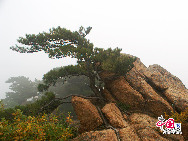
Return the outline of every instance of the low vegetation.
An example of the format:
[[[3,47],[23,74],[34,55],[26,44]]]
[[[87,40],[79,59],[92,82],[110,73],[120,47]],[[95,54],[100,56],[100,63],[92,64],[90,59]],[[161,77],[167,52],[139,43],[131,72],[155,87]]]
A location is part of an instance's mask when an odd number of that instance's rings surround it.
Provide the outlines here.
[[[120,109],[124,111],[128,111],[130,109],[130,105],[119,102],[117,103],[116,103],[119,107]]]
[[[186,108],[185,111],[181,112],[180,114],[176,112],[173,112],[173,110],[171,115],[167,115],[165,111],[165,119],[172,118],[173,118],[176,123],[183,123],[188,122],[188,108]]]
[[[72,122],[73,122],[71,117],[70,112],[66,118],[63,114],[58,115],[48,114],[43,113],[42,115],[34,116],[28,116],[24,115],[22,111],[20,109],[16,109],[14,113],[12,113],[13,118],[11,121],[4,118],[1,118],[0,125],[0,140],[5,141],[14,139],[15,140],[34,140],[32,141],[41,140],[53,140],[64,141],[72,138],[76,136],[77,134],[77,129],[73,126],[71,126]],[[1,105],[1,111],[3,111],[3,105]]]
[[[0,119],[2,118],[6,118],[4,119],[12,121],[13,117],[12,113],[16,112],[17,109],[20,109],[23,113],[24,115],[31,116],[36,116],[36,115],[44,113],[44,112],[48,114],[49,113],[50,113],[55,109],[56,109],[59,104],[59,102],[57,101],[51,104],[49,109],[45,109],[42,111],[41,112],[41,108],[47,104],[56,97],[55,96],[52,92],[47,92],[40,98],[42,99],[37,100],[33,103],[29,104],[16,106],[13,108],[9,108],[2,110],[2,109],[1,107],[0,114]]]

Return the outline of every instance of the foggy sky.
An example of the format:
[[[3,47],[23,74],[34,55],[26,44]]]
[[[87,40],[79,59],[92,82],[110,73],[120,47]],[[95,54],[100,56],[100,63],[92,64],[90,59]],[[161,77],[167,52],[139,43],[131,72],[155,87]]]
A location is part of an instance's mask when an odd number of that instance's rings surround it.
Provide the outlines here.
[[[91,1],[85,0],[6,0],[0,0],[0,64],[1,68],[0,79],[0,99],[5,97],[5,92],[9,91],[9,85],[4,82],[11,77],[24,76],[29,77],[32,81],[36,78],[42,80],[43,75],[55,67],[58,67],[72,64],[76,64],[76,59],[72,59],[68,58],[52,60],[44,52],[40,52],[31,54],[23,54],[10,50],[9,48],[17,43],[17,38],[26,34],[36,34],[45,31],[47,32],[50,28],[59,26],[64,27],[72,31],[78,30],[80,26],[86,27],[91,26],[92,28],[91,32],[87,37],[92,43],[93,41],[95,47],[105,48],[105,49],[110,47],[114,48],[118,47],[123,49],[122,52],[137,56],[147,66],[154,64],[159,64],[174,75],[180,78],[186,87],[188,87],[188,21],[188,1],[184,0],[180,1],[166,0],[150,1],[152,0],[118,0],[114,1],[100,0]]]

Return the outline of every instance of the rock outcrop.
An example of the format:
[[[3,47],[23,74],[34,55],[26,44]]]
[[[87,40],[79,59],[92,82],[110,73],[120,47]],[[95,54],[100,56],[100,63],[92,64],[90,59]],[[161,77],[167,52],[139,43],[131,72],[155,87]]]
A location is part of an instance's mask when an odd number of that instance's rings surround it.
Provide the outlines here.
[[[130,106],[132,110],[138,110],[136,111],[140,110],[139,111],[145,107],[143,107],[144,105],[144,99],[141,94],[130,86],[128,82],[127,82],[123,76],[119,77],[116,77],[118,78],[111,80],[106,83],[105,84],[107,88],[118,101],[122,103],[126,104]],[[105,80],[106,76],[105,77],[102,73],[101,75],[103,80]]]
[[[71,101],[78,118],[80,121],[81,127],[80,125],[79,132],[83,133],[82,132],[94,130],[96,127],[100,126],[103,122],[99,114],[97,109],[89,100],[79,97],[76,96],[72,98],[72,101]]]
[[[145,79],[146,79],[144,72],[145,69],[146,71],[146,67],[138,60],[135,62],[135,66],[126,74],[126,79],[132,87],[136,90],[144,97],[145,101],[144,109],[145,109],[149,112],[154,114],[155,116],[159,116],[165,112],[169,114],[170,114],[173,109],[172,109],[171,105],[158,94],[155,91],[146,81]],[[147,75],[151,73],[147,72]]]
[[[124,141],[129,141],[127,140],[134,141],[140,141],[140,139],[136,133],[131,126],[126,126],[128,127],[119,129],[119,135],[121,140]]]
[[[106,100],[103,104],[102,108],[95,105],[89,100],[83,98],[77,97],[72,97],[72,104],[80,122],[79,132],[82,133],[72,140],[75,141],[83,141],[81,140],[90,141],[119,141],[117,140],[126,141],[151,141],[155,140],[168,141],[168,140],[173,141],[183,141],[188,139],[186,131],[188,126],[187,123],[182,124],[182,129],[183,135],[172,134],[168,135],[163,134],[159,127],[156,126],[157,121],[159,116],[163,115],[164,117],[164,112],[170,115],[172,111],[183,112],[188,106],[188,91],[180,80],[176,77],[171,74],[165,69],[158,65],[152,65],[147,68],[139,59],[134,62],[134,67],[128,72],[123,76],[119,76],[111,72],[103,71],[99,75],[105,84],[105,86],[102,92],[103,95]],[[129,109],[123,109],[118,103],[131,106]]]
[[[145,114],[139,113],[133,113],[133,114],[129,116],[129,120],[130,120],[129,124],[135,129],[138,135],[141,139],[142,140],[165,140],[163,141],[172,140],[184,140],[182,135],[176,135],[170,134],[172,135],[163,135],[159,128],[156,125],[156,124],[158,120],[155,118],[153,118]]]
[[[117,102],[113,97],[109,91],[105,88],[106,89],[102,89],[104,90],[102,91],[106,100],[110,101],[108,102],[112,102],[116,103]]]
[[[98,131],[94,131],[86,132],[78,136],[71,141],[118,141],[115,133],[112,129],[106,129],[108,130]]]
[[[123,116],[120,111],[116,106],[114,103],[108,103],[110,104],[106,104],[103,108],[102,111],[105,115],[107,118],[108,120],[109,118],[109,123],[114,127],[119,128],[123,128],[128,126],[127,123],[123,118]]]
[[[182,111],[184,111],[187,106],[188,108],[188,91],[179,78],[178,78],[174,76],[165,69],[160,66],[155,64],[156,65],[149,66],[147,70],[150,71],[150,75],[147,75],[148,78],[152,83],[157,89],[162,91],[163,96],[167,98],[166,99],[171,103],[174,104],[174,105],[179,112]]]

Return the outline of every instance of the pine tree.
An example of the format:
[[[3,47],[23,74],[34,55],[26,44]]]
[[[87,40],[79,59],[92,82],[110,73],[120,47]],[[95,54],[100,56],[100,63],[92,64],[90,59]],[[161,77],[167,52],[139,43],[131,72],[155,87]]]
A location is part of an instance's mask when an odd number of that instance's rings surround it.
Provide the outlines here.
[[[96,97],[103,99],[103,96],[101,92],[102,86],[102,81],[99,76],[99,73],[103,70],[114,72],[118,75],[125,75],[127,71],[128,71],[133,67],[133,63],[136,59],[129,57],[120,55],[121,49],[117,48],[113,49],[110,48],[106,49],[94,47],[93,43],[90,42],[86,37],[90,32],[92,28],[90,27],[86,28],[82,27],[77,31],[72,32],[64,28],[59,27],[53,28],[48,31],[50,32],[45,32],[37,34],[38,35],[32,34],[26,34],[26,37],[19,37],[18,42],[25,46],[21,47],[17,45],[10,48],[14,51],[22,53],[31,53],[41,51],[43,51],[49,55],[49,58],[57,58],[57,59],[69,56],[73,58],[77,58],[77,65],[73,66],[73,65],[66,66],[61,68],[57,70],[52,70],[45,74],[43,78],[44,84],[40,84],[38,87],[39,91],[47,90],[50,86],[55,84],[59,78],[64,78],[65,82],[67,77],[81,75],[87,76],[90,80],[89,85],[91,89],[94,93]]]

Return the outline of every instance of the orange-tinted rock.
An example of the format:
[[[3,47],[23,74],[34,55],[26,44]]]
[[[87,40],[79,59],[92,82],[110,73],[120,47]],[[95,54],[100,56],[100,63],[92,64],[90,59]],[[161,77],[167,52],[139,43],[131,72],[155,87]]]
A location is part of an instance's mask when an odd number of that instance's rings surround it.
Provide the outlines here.
[[[109,87],[112,93],[116,98],[118,101],[127,105],[129,105],[131,110],[142,110],[143,106],[144,100],[141,94],[132,88],[129,84],[125,79],[123,76],[115,80],[111,81],[110,85],[109,83],[108,85],[108,89]]]
[[[140,139],[133,129],[132,130],[131,126],[127,126],[126,128],[119,129],[119,134],[121,141],[140,141]]]
[[[110,124],[114,127],[119,128],[123,128],[127,126],[127,122],[124,120],[122,115],[120,111],[116,106],[114,103],[109,103],[111,104],[106,104],[102,109],[102,111],[105,115],[109,121]]]
[[[149,75],[148,77],[154,84],[157,88],[163,90],[161,89],[167,88],[164,93],[163,93],[168,100],[175,105],[175,107],[179,109],[181,111],[185,110],[186,107],[188,107],[188,90],[183,84],[180,79],[175,76],[174,76],[165,69],[159,65],[155,65],[157,64],[149,66],[148,70],[150,71],[152,75]]]
[[[145,78],[145,76],[150,75],[150,71],[148,71],[146,66],[143,64],[139,58],[138,57],[134,63],[133,62],[134,66],[133,69],[134,67],[137,72],[138,74],[139,72],[139,75],[143,78]]]
[[[159,128],[156,126],[157,120],[158,122],[157,118],[159,117],[153,118],[148,115],[140,113],[134,113],[129,116],[130,123],[132,126],[133,124],[136,130],[142,129],[148,127],[150,127],[151,128],[159,131]]]
[[[159,140],[165,141],[168,139],[166,139],[160,135],[160,130],[156,125],[156,124],[158,120],[149,116],[145,114],[139,113],[133,113],[133,114],[129,116],[130,124],[137,131],[138,135],[142,140],[146,141]],[[156,118],[158,118],[157,116]]]
[[[142,140],[146,141],[153,140],[159,140],[164,141],[168,140],[173,141],[179,141],[187,140],[187,124],[182,124],[182,132],[185,138],[181,135],[172,134],[168,135],[163,134],[159,127],[155,126],[158,120],[157,118],[161,115],[165,116],[164,115],[164,111],[169,115],[172,110],[173,110],[169,102],[174,104],[177,109],[184,110],[188,105],[188,91],[180,80],[176,77],[172,75],[159,65],[153,65],[148,68],[138,59],[134,63],[134,67],[127,73],[125,77],[121,76],[121,77],[114,73],[105,71],[99,74],[101,78],[105,84],[105,88],[103,91],[104,97],[111,103],[107,104],[103,107],[102,111],[107,119],[109,124],[115,128],[119,132],[119,136],[122,141],[133,140]],[[111,129],[107,129],[102,131],[90,131],[95,129],[103,123],[98,111],[94,105],[88,100],[81,98],[77,97],[73,97],[72,102],[75,110],[78,116],[81,125],[79,130],[82,132],[89,131],[80,135],[73,140],[79,141],[83,140],[104,141],[112,140],[116,141],[118,137],[115,132]],[[115,102],[119,103],[120,102],[130,106],[129,112],[126,112],[128,115],[121,113],[117,106],[116,106]],[[134,112],[138,111],[142,113],[134,113],[130,115],[130,112]],[[150,115],[143,114],[142,112],[148,113]],[[153,113],[151,118],[150,113]]]
[[[153,82],[156,88],[156,89],[160,90],[164,90],[168,88],[169,86],[170,85],[166,82],[166,78],[164,77],[163,76],[160,72],[156,70],[157,71],[151,71],[153,72],[149,74],[151,75],[147,75],[147,78],[152,82]]]
[[[184,123],[181,125],[182,131],[182,135],[184,136],[185,140],[188,140],[188,123]]]
[[[105,87],[110,91],[117,101],[118,101],[125,104],[130,106],[130,110],[139,110],[143,109],[144,100],[141,94],[132,88],[129,84],[125,79],[123,76],[119,77],[114,73],[106,71],[104,71],[99,74],[99,75],[101,78],[105,83]]]
[[[175,87],[169,87],[163,94],[166,96],[169,101],[175,105],[175,107],[177,107],[180,111],[184,111],[188,106],[188,92],[179,90],[174,88]]]
[[[102,91],[103,93],[105,98],[110,102],[116,102],[116,101],[107,89],[106,88]]]
[[[156,140],[170,140],[174,141],[175,140],[180,141],[178,140],[182,141],[184,140],[182,135],[176,135],[170,134],[166,135],[164,134],[163,136],[162,132],[159,127],[156,126],[156,124],[158,121],[158,117],[154,118],[151,117],[145,114],[139,113],[133,113],[133,114],[129,116],[130,124],[137,132],[140,138],[141,136],[143,140],[152,140],[153,137]],[[151,136],[150,134],[151,132]]]
[[[128,120],[128,116],[125,114],[123,114],[124,120],[127,121]]]
[[[170,141],[188,141],[186,140],[185,140],[183,136],[180,134],[163,134],[163,138],[164,137]]]
[[[165,81],[166,87],[172,87],[177,88],[182,90],[186,90],[187,91],[181,80],[177,77],[173,75],[165,69],[159,65],[155,64],[154,65],[150,65],[148,68],[148,72],[149,70],[151,74],[152,72],[152,74],[157,71],[158,72],[164,77],[161,77],[161,81]],[[158,81],[154,81],[154,83],[158,83]]]
[[[146,109],[150,112],[152,112],[156,117],[157,115],[157,117],[161,115],[165,112],[168,114],[170,114],[173,109],[171,105],[159,95],[155,92],[151,86],[144,80],[141,77],[140,80],[141,82],[140,93],[143,94],[145,99],[146,99],[145,108]]]
[[[88,100],[80,97],[74,96],[71,101],[78,118],[80,121],[81,127],[80,125],[79,131],[81,132],[90,131],[103,124],[103,122],[100,116],[96,107]]]
[[[115,134],[114,130],[110,129],[106,129],[108,130],[96,131],[92,131],[84,133],[78,136],[71,141],[118,141],[117,138],[116,134]]]
[[[141,129],[137,131],[137,132],[142,140],[143,141],[167,141],[169,140],[159,135],[160,134],[153,129],[148,127],[144,128],[146,129]]]
[[[137,132],[139,137],[143,140],[147,141],[152,140],[168,140],[166,139],[160,135],[160,130],[156,125],[156,124],[158,120],[149,116],[145,114],[139,113],[133,113],[133,114],[129,116],[130,123],[134,128]],[[158,118],[157,116],[156,118]]]
[[[145,107],[144,109],[149,112],[153,113],[155,116],[159,116],[165,112],[169,114],[174,110],[173,109],[170,104],[154,91],[154,89],[142,78],[140,74],[136,69],[134,66],[127,74],[126,77],[126,79],[130,84],[133,88],[142,94],[142,95],[146,101],[145,103]]]

